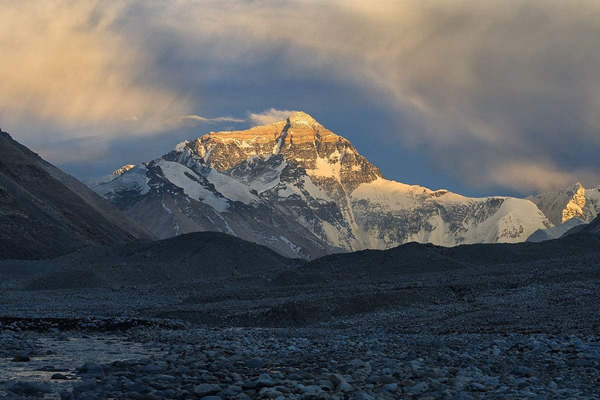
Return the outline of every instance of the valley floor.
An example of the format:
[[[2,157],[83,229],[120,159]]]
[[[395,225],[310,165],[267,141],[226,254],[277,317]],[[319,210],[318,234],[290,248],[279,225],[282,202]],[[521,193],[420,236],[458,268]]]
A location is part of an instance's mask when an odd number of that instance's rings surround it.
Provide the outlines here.
[[[371,269],[357,275],[349,261],[329,264],[317,271],[299,265],[285,271],[268,271],[252,275],[141,284],[139,279],[161,273],[161,266],[149,265],[142,275],[136,265],[93,265],[94,270],[103,276],[109,269],[118,279],[82,286],[80,280],[65,279],[70,270],[43,262],[1,262],[0,318],[0,396],[22,398],[27,395],[52,398],[217,399],[524,399],[600,398],[600,254],[568,254],[555,257],[525,262],[509,255],[506,263],[466,263],[467,255],[461,255],[461,264],[435,264],[386,271],[385,263],[371,263]]]

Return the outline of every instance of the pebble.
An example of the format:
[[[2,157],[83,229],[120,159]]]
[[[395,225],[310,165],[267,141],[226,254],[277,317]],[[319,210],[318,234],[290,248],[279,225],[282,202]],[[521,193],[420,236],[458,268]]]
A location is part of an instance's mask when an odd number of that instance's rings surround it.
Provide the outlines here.
[[[4,388],[7,392],[11,392],[19,395],[24,396],[41,397],[41,395],[52,392],[50,385],[46,384],[30,382],[10,382],[5,384]]]
[[[530,377],[535,375],[535,371],[532,369],[527,367],[521,366],[516,366],[512,371],[513,374],[519,376],[523,376]]]
[[[200,384],[194,388],[194,393],[197,395],[202,396],[206,396],[214,394],[219,393],[221,390],[220,386],[215,384]]]
[[[263,368],[264,366],[264,362],[261,360],[257,358],[254,358],[247,360],[245,363],[246,366],[250,368]]]
[[[4,383],[4,390],[16,397],[39,396],[62,389],[64,399],[95,398],[142,399],[175,399],[194,398],[211,400],[224,399],[291,399],[356,400],[414,398],[434,400],[451,399],[457,400],[530,398],[534,399],[555,398],[587,399],[596,396],[600,376],[598,364],[589,355],[599,354],[600,345],[595,337],[550,337],[543,335],[506,335],[502,336],[469,334],[437,336],[433,335],[388,335],[377,332],[360,333],[329,331],[304,337],[303,331],[284,332],[275,330],[243,329],[206,330],[196,328],[191,332],[141,330],[130,334],[130,340],[149,343],[165,352],[142,359],[100,364],[90,361],[78,368],[79,381],[58,372],[51,376],[52,384],[12,381]],[[591,360],[592,364],[577,366],[575,360]],[[38,369],[50,372],[56,369],[49,364]],[[35,344],[29,353],[35,356]],[[495,349],[502,350],[497,356]]]
[[[98,378],[104,378],[105,374],[103,368],[99,365],[90,361],[79,368],[79,374],[93,377]]]

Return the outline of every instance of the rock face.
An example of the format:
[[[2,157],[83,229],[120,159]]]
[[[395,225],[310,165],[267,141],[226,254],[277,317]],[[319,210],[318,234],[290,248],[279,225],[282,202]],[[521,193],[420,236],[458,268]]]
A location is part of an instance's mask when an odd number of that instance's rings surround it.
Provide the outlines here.
[[[25,259],[54,258],[92,244],[114,244],[142,238],[149,239],[153,236],[126,216],[76,179],[64,173],[12,139],[7,133],[0,131],[0,259]]]
[[[554,192],[543,193],[536,196],[527,197],[528,199],[535,203],[539,208],[553,224],[557,226],[575,217],[585,222],[591,222],[600,212],[600,187],[591,189],[586,189],[578,182],[573,187],[559,190]]]
[[[504,197],[472,199],[441,190],[436,191],[386,180],[380,171],[359,153],[348,140],[328,130],[306,113],[298,112],[283,121],[242,131],[211,133],[192,141],[180,143],[174,150],[151,162],[131,169],[106,182],[91,187],[160,238],[164,238],[184,233],[202,230],[222,231],[268,246],[285,255],[310,259],[325,254],[370,248],[385,249],[410,241],[427,242],[449,246],[463,243],[523,241],[536,230],[551,227],[550,223],[531,201]]]
[[[306,113],[296,112],[288,120],[243,131],[215,133],[208,134],[186,145],[202,158],[207,165],[220,171],[227,171],[241,164],[252,157],[264,157],[281,154],[286,162],[291,162],[304,169],[306,173],[319,186],[325,186],[327,191],[332,193],[341,190],[350,193],[362,183],[368,183],[382,177],[381,171],[359,154],[348,140],[328,130]]]

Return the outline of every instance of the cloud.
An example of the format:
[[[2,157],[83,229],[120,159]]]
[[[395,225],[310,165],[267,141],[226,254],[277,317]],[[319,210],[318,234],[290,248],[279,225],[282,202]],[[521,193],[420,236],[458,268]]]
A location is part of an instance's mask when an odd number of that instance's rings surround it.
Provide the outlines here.
[[[15,121],[38,118],[67,127],[84,127],[95,124],[105,125],[104,136],[116,132],[113,126],[125,126],[129,132],[145,132],[155,121],[171,116],[189,113],[190,103],[183,93],[176,93],[157,83],[154,57],[137,47],[118,30],[118,22],[125,9],[126,2],[58,0],[57,1],[29,2],[0,1],[0,53],[4,56],[0,68],[0,108],[5,118]],[[88,135],[85,129],[71,130],[70,135]]]
[[[96,1],[15,2],[0,0],[0,50],[6,59],[0,66],[0,112],[4,118],[43,118],[63,125],[65,137],[91,135],[90,131],[110,137],[146,133],[165,128],[164,120],[186,125],[205,121],[181,116],[203,111],[203,84],[216,76],[237,76],[259,64],[298,79],[319,76],[363,88],[371,96],[384,99],[392,106],[399,139],[406,145],[426,149],[434,166],[476,187],[507,188],[526,192],[532,188],[548,188],[566,184],[569,179],[581,179],[587,186],[600,184],[600,78],[600,51],[596,50],[600,29],[600,3],[596,0],[500,0],[413,0],[367,2],[360,0],[311,0],[244,2],[231,0],[187,2],[137,1],[111,3]],[[275,109],[248,116],[252,123],[260,124],[287,117]],[[292,101],[295,93],[287,88],[280,88]],[[251,88],[264,96],[259,82]],[[203,66],[204,75],[198,76],[197,66]]]
[[[175,117],[170,118],[163,122],[162,126],[163,130],[170,130],[185,127],[189,128],[198,126],[199,124],[206,123],[211,124],[225,122],[241,123],[247,120],[238,118],[230,117],[223,117],[207,118],[196,115],[187,115],[183,116]]]
[[[103,138],[99,136],[97,137],[86,137],[61,140],[54,141],[46,145],[40,150],[38,150],[41,157],[47,160],[52,159],[59,159],[64,164],[87,162],[109,158],[109,143]]]
[[[203,56],[225,65],[246,65],[276,55],[289,74],[310,73],[332,76],[386,97],[395,108],[399,122],[398,135],[405,143],[425,147],[439,169],[450,171],[464,181],[483,187],[502,187],[523,191],[523,186],[510,179],[497,179],[498,171],[509,171],[512,163],[528,158],[535,165],[547,165],[536,170],[536,179],[548,186],[557,185],[555,171],[576,171],[590,178],[588,185],[600,183],[599,164],[592,156],[600,150],[600,81],[598,77],[600,58],[596,39],[600,34],[600,4],[595,0],[578,0],[573,2],[516,0],[497,1],[459,0],[418,0],[370,2],[344,1],[319,2],[307,0],[286,2],[206,2],[172,5],[165,12],[178,18],[162,18],[165,29],[174,31],[188,53],[199,54],[199,49],[205,50]],[[577,143],[585,143],[585,150]]]
[[[253,113],[249,112],[248,115],[249,119],[253,126],[265,125],[280,121],[285,120],[291,116],[296,111],[288,110],[278,110],[274,108],[270,108],[261,113]]]
[[[550,191],[558,187],[565,188],[570,187],[575,183],[581,181],[586,181],[590,182],[597,178],[597,175],[584,170],[572,171],[564,171],[558,170],[550,163],[541,163],[524,161],[520,162],[503,163],[488,175],[492,183],[504,187],[509,187],[520,191],[524,193],[537,193]]]

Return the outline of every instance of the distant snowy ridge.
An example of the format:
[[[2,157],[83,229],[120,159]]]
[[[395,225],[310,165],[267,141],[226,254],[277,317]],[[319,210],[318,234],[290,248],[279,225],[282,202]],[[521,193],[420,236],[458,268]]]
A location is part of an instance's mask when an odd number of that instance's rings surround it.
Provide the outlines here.
[[[111,179],[92,181],[91,187],[159,237],[168,237],[193,231],[210,230],[225,232],[268,246],[287,256],[313,258],[325,254],[371,248],[384,249],[412,241],[427,242],[448,246],[466,243],[521,242],[538,230],[553,226],[530,200],[504,197],[469,198],[443,190],[434,191],[418,186],[412,186],[384,179],[380,170],[361,155],[347,139],[330,131],[305,112],[296,112],[286,120],[241,131],[210,133],[195,140],[180,143],[170,152],[155,160],[128,170]]]
[[[600,212],[600,187],[589,189],[585,189],[578,181],[573,187],[561,189],[556,191],[544,193],[535,196],[531,196],[527,198],[536,204],[538,207],[556,227],[575,217],[585,222],[591,222]]]
[[[95,178],[86,179],[84,182],[87,186],[93,189],[94,188],[101,185],[106,184],[111,182],[120,176],[124,173],[134,168],[136,165],[128,164],[114,171],[110,174]]]
[[[534,232],[526,241],[529,242],[541,242],[543,241],[557,239],[561,237],[566,233],[576,226],[585,225],[585,222],[575,217],[570,219],[563,223],[557,226],[552,227],[547,229],[540,229]]]

